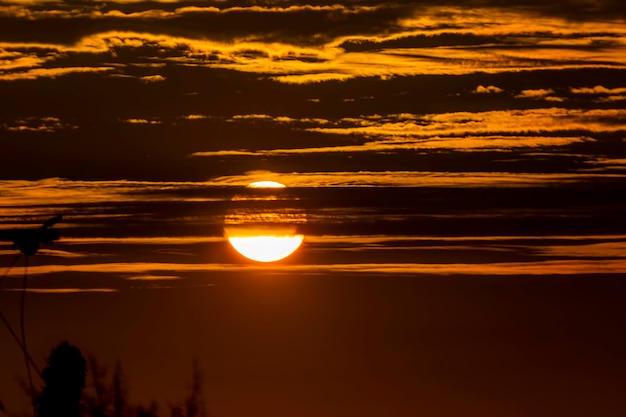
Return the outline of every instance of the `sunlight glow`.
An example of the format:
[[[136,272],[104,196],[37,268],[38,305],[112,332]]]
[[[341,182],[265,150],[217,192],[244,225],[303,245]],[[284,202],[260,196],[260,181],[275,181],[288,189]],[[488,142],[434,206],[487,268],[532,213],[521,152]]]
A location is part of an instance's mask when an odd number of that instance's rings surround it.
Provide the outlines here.
[[[260,262],[274,262],[285,258],[295,252],[304,240],[304,235],[288,235],[287,236],[275,235],[244,236],[228,237],[228,241],[240,254],[249,259]]]
[[[287,187],[283,184],[273,181],[256,181],[251,183],[247,186],[250,188],[285,188]]]
[[[285,194],[286,186],[279,182],[261,179],[249,181],[247,188],[256,189],[244,195],[236,195],[230,201],[234,204],[228,211],[224,220],[224,231],[226,239],[237,252],[247,258],[259,262],[273,262],[281,260],[287,257],[297,250],[303,242],[304,236],[298,232],[298,226],[306,222],[306,216],[302,209],[297,207],[297,199]]]

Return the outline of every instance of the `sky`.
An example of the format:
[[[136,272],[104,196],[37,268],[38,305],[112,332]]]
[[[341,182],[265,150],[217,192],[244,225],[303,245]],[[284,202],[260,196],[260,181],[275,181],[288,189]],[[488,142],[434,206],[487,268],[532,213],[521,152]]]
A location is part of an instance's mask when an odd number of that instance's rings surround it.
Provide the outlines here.
[[[59,213],[61,240],[9,268],[16,255],[9,241],[0,246],[0,309],[17,328],[24,272],[28,274],[26,321],[29,351],[41,368],[53,346],[66,339],[110,366],[120,359],[128,377],[131,400],[145,405],[155,398],[163,413],[184,395],[194,357],[204,371],[207,409],[213,417],[257,415],[314,417],[375,416],[619,416],[626,373],[623,295],[626,270],[626,4],[620,0],[537,0],[351,1],[14,1],[0,1],[0,229],[36,227]],[[233,250],[224,235],[225,220],[260,208],[304,235],[304,244],[286,260],[268,264],[249,261]],[[27,410],[28,400],[18,385],[25,377],[20,351],[4,327],[0,332],[0,400],[10,414]],[[245,186],[259,180],[279,181],[287,187],[261,196]]]

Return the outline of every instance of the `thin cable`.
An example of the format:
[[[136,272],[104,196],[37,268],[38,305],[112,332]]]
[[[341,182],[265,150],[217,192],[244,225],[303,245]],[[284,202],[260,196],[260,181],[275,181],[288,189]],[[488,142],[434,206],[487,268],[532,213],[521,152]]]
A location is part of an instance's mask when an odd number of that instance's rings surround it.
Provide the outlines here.
[[[18,253],[13,259],[10,265],[9,265],[7,269],[0,280],[0,285],[3,283],[8,274],[15,264],[19,259],[21,255],[21,253]]]
[[[18,346],[20,348],[32,367],[35,371],[39,377],[41,377],[41,373],[39,369],[28,352],[24,347],[21,340],[16,333],[3,313],[0,310],[0,319],[6,327],[9,332]],[[21,253],[18,253],[13,259],[13,260],[3,275],[0,279],[0,285],[8,275],[10,271],[19,259],[21,257]]]
[[[27,290],[28,266],[28,255],[25,256],[24,270],[23,285],[20,306],[20,325],[22,348],[23,348],[25,364],[26,368],[31,398],[34,407],[35,394],[31,371],[28,351],[26,339],[25,322],[25,302]]]
[[[2,312],[0,310],[0,319],[5,325],[16,343],[22,351],[27,358],[30,364],[37,374],[37,375],[41,377],[41,373],[39,369],[29,354],[24,348],[17,334],[13,329],[8,321]]]

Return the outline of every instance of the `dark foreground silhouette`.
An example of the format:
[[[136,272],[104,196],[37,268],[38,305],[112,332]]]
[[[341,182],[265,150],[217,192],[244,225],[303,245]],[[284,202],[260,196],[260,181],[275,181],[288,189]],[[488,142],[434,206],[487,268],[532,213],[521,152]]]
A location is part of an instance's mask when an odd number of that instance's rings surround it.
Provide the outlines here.
[[[79,349],[64,342],[52,350],[48,360],[48,366],[42,372],[44,387],[41,393],[34,401],[34,408],[37,416],[42,417],[78,417],[82,414],[80,404],[82,391],[85,386],[86,372],[86,362]]]
[[[171,405],[163,412],[154,400],[149,406],[131,404],[128,399],[128,389],[121,363],[117,362],[112,375],[106,367],[100,365],[94,356],[85,359],[79,348],[67,342],[62,342],[52,350],[47,360],[47,366],[42,372],[43,388],[34,396],[33,409],[35,417],[201,417],[208,417],[203,398],[203,378],[197,360],[193,360],[191,385],[185,398],[177,404]],[[0,415],[4,409],[0,401]]]
[[[47,220],[39,227],[31,228],[27,228],[0,230],[0,241],[6,241],[13,242],[13,249],[18,249],[23,254],[27,256],[34,255],[38,250],[41,243],[51,244],[60,238],[60,233],[58,229],[52,228],[55,224],[62,220],[62,216],[58,215]]]

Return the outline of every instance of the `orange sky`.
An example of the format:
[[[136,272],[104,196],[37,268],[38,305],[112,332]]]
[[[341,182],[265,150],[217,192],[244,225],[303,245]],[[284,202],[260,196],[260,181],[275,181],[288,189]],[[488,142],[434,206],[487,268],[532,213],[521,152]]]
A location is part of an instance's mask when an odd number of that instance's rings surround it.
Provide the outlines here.
[[[194,356],[205,370],[207,407],[213,417],[256,415],[316,417],[375,416],[619,416],[622,410],[620,383],[626,374],[622,277],[626,271],[625,174],[626,164],[626,8],[622,0],[509,1],[467,0],[380,2],[365,0],[321,2],[261,0],[55,2],[0,0],[0,234],[14,228],[39,227],[46,219],[61,213],[61,240],[30,258],[26,320],[32,357],[43,367],[46,355],[57,342],[67,339],[111,365],[119,358],[128,372],[132,402],[159,401],[162,415],[184,394]],[[285,183],[289,198],[268,199],[280,210],[265,219],[295,212],[307,214],[295,227],[305,237],[301,248],[280,263],[262,264],[247,260],[227,245],[223,224],[249,183],[264,180]],[[28,403],[15,380],[24,378],[20,355],[5,329],[0,331],[0,400],[10,415],[20,415]],[[17,326],[23,274],[22,260],[8,270],[16,252],[7,241],[0,248],[0,310]]]

